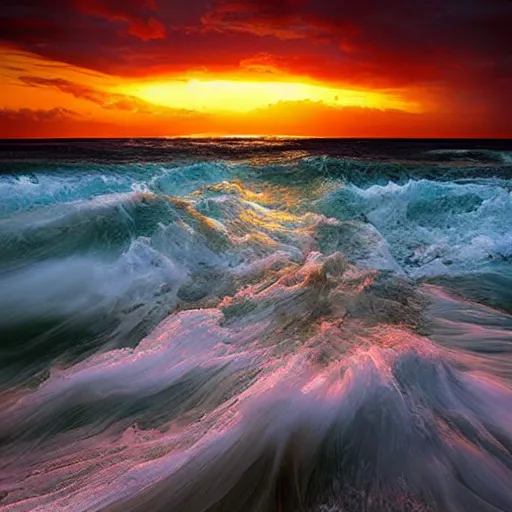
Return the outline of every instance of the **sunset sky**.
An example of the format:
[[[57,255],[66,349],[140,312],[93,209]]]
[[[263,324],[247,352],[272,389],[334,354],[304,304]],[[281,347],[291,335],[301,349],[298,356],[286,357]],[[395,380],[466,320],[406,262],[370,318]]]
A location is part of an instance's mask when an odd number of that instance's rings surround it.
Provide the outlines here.
[[[158,0],[3,0],[0,9],[0,137],[122,137],[243,134],[360,137],[512,137],[512,2],[508,0]]]

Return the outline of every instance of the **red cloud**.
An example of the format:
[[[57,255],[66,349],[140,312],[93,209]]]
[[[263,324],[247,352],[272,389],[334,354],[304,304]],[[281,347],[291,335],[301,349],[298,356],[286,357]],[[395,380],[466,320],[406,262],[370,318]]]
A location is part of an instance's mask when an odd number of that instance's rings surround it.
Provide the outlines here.
[[[257,1],[229,1],[218,0],[213,2],[211,10],[207,11],[201,20],[204,27],[209,30],[223,32],[246,32],[261,36],[273,36],[283,39],[299,39],[304,37],[312,27],[308,25],[298,9],[304,1],[289,0],[276,3],[267,0]]]
[[[164,25],[155,17],[157,9],[156,1],[152,0],[136,1],[138,0],[76,0],[76,7],[82,12],[103,18],[108,20],[125,22],[128,26],[128,33],[144,41],[149,41],[155,39],[164,39],[166,36],[166,30]]]
[[[56,135],[58,129],[63,133],[62,129],[66,127],[68,123],[79,124],[81,116],[77,113],[68,109],[58,107],[50,109],[38,109],[36,110],[24,108],[20,109],[0,109],[0,138],[52,137]],[[48,131],[49,128],[54,131]]]
[[[512,3],[501,0],[475,1],[456,0],[452,2],[412,0],[405,3],[401,0],[364,0],[345,2],[341,5],[330,0],[214,0],[211,8],[203,18],[205,29],[227,33],[243,33],[256,35],[273,36],[278,39],[307,39],[311,45],[322,43],[336,45],[342,58],[333,59],[330,71],[337,70],[341,78],[344,74],[359,80],[379,81],[384,85],[394,85],[398,82],[431,81],[468,67],[478,66],[482,61],[496,63],[502,66],[509,62],[512,45],[509,35],[509,28],[512,24]],[[330,70],[324,69],[326,75]]]

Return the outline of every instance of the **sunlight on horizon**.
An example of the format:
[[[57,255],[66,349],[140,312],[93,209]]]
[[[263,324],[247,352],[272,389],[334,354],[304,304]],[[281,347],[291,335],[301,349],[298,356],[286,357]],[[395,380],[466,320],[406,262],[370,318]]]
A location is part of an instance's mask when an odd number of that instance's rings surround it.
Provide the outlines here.
[[[383,110],[394,109],[415,112],[419,111],[419,106],[400,97],[380,92],[345,89],[295,82],[265,82],[226,80],[207,80],[191,79],[187,81],[179,80],[164,82],[154,82],[122,86],[121,92],[132,95],[159,106],[205,112],[223,112],[244,113],[282,102],[321,102],[329,106],[346,107],[363,107]]]

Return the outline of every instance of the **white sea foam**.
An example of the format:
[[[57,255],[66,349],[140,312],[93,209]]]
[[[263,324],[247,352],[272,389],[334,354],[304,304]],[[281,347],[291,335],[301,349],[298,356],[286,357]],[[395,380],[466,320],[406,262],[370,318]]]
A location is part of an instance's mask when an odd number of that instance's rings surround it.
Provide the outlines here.
[[[499,260],[512,256],[512,233],[508,223],[512,216],[512,196],[510,191],[496,184],[439,182],[420,180],[408,182],[402,185],[391,183],[385,186],[375,185],[365,189],[349,185],[326,199],[326,212],[344,219],[362,215],[376,228],[389,244],[391,252],[406,271],[415,276],[433,275],[473,269],[487,263],[490,259]]]

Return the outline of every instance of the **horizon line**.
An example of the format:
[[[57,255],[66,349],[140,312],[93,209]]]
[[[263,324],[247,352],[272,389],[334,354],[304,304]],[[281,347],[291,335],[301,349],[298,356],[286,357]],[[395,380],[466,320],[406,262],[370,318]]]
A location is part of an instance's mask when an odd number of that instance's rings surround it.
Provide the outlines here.
[[[190,139],[193,140],[217,140],[228,139],[251,140],[265,139],[270,140],[380,140],[497,140],[512,141],[512,136],[497,136],[493,137],[485,136],[423,136],[417,136],[401,137],[393,136],[389,137],[381,136],[330,136],[296,135],[273,135],[227,134],[196,134],[192,135],[160,136],[87,136],[69,137],[65,136],[45,137],[0,137],[0,142],[33,141],[46,141],[97,140],[182,140]]]

